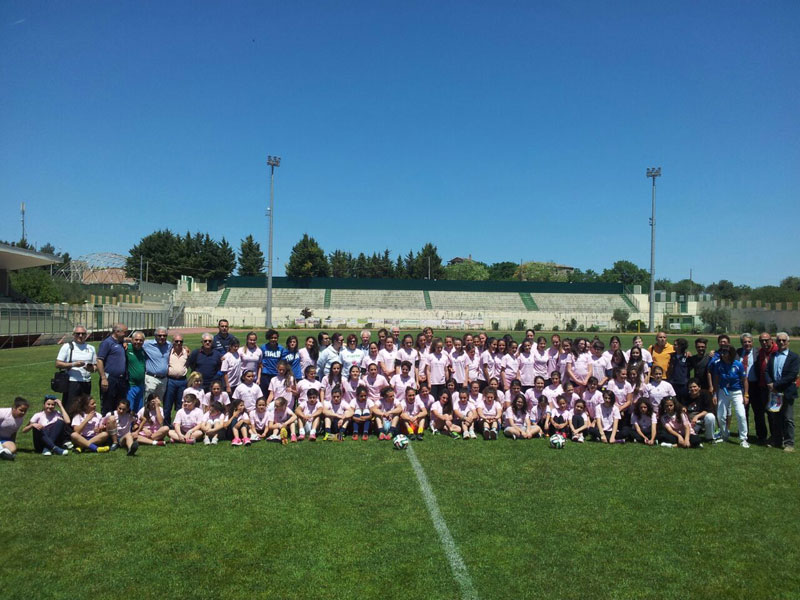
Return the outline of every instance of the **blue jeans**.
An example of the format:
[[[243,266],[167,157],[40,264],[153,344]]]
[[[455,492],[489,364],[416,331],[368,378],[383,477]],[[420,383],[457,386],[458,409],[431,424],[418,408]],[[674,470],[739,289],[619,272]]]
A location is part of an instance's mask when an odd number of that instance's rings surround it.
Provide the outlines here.
[[[187,380],[185,379],[168,379],[164,400],[163,412],[164,414],[164,424],[170,427],[172,426],[172,415],[173,407],[176,413],[182,406],[182,399],[183,393],[187,386]]]
[[[127,395],[127,399],[130,404],[130,411],[134,416],[142,406],[144,395],[144,386],[131,385],[128,390]]]

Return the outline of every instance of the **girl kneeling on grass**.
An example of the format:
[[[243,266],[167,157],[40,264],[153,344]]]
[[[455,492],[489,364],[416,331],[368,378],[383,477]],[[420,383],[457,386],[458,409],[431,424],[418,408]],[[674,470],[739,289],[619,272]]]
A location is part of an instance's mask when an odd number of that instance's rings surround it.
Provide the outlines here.
[[[330,399],[323,401],[323,411],[325,431],[324,441],[342,441],[346,430],[352,416],[352,411],[350,403],[342,399],[342,391],[340,386],[334,386],[331,390]]]
[[[199,439],[203,436],[202,427],[203,412],[199,407],[199,402],[197,397],[192,392],[184,396],[182,403],[182,408],[178,410],[173,421],[173,429],[169,431],[169,437],[173,442],[178,443],[194,444]]]
[[[397,400],[395,389],[389,386],[385,386],[380,392],[380,400],[372,407],[372,411],[376,426],[379,432],[379,440],[391,440],[397,433],[397,427],[401,410],[399,400]],[[403,387],[403,396],[404,398],[407,387]]]
[[[444,433],[449,435],[455,439],[459,439],[462,428],[455,422],[455,418],[453,412],[453,403],[450,391],[446,390],[440,394],[439,400],[432,405],[430,413],[432,430],[434,434]]]
[[[578,399],[575,403],[572,412],[572,416],[570,420],[570,431],[572,441],[580,443],[584,442],[584,437],[588,432],[591,425],[591,421],[586,408],[586,402],[582,399]]]
[[[661,404],[660,421],[663,429],[658,436],[659,441],[662,447],[670,447],[677,446],[683,448],[702,448],[701,437],[695,434],[690,424],[685,408],[678,403],[674,397],[666,397]]]
[[[605,390],[602,392],[603,402],[600,406],[596,407],[596,417],[595,426],[589,429],[589,433],[594,437],[603,443],[607,443],[612,444],[625,442],[624,435],[621,435],[620,428],[620,413],[619,408],[616,403],[616,395],[610,390]]]
[[[288,437],[291,432],[292,441],[296,442],[297,438],[294,429],[297,418],[290,408],[287,398],[283,396],[279,396],[268,408],[269,419],[267,429],[271,433],[268,439],[270,441],[279,441],[285,446],[288,442]]]
[[[303,440],[307,434],[310,441],[316,441],[318,431],[323,410],[323,405],[320,401],[320,393],[317,389],[309,388],[306,399],[300,402],[295,412],[298,418],[299,435],[299,439]]]
[[[204,436],[204,444],[208,445],[212,444],[216,445],[219,441],[219,436],[224,436],[226,425],[226,418],[224,412],[224,408],[220,402],[216,401],[212,401],[208,412],[204,413],[201,426]]]
[[[96,402],[94,398],[85,394],[79,397],[76,404],[77,410],[72,420],[72,430],[71,439],[76,447],[76,451],[101,452],[108,452],[110,448],[107,444],[110,438],[104,427],[102,416],[96,412]]]
[[[526,439],[530,439],[534,436],[534,431],[531,425],[527,403],[524,395],[520,392],[514,396],[510,406],[505,411],[504,416],[505,422],[504,435],[515,440],[519,438]]]
[[[249,416],[245,409],[244,401],[236,400],[231,404],[229,418],[225,421],[226,433],[232,438],[231,445],[234,446],[250,445],[250,425]]]
[[[425,417],[429,414],[422,400],[418,399],[416,391],[412,388],[407,388],[404,401],[400,405],[401,410],[399,419],[401,431],[407,431],[411,440],[423,441],[425,422]]]
[[[51,395],[46,395],[44,401],[43,410],[33,415],[27,425],[22,430],[23,434],[32,429],[33,435],[34,449],[46,456],[55,455],[68,455],[68,449],[64,447],[68,443],[69,437],[67,426],[69,418],[60,399]]]
[[[356,392],[356,398],[351,404],[353,412],[352,420],[353,428],[353,440],[357,441],[360,433],[363,441],[369,440],[369,432],[374,404],[372,400],[368,398],[368,387],[362,384],[357,387]],[[374,366],[370,364],[370,369]]]
[[[500,403],[497,399],[497,393],[491,385],[484,390],[482,402],[478,404],[477,409],[479,420],[482,426],[484,440],[497,440],[499,426],[502,413],[502,408]]]
[[[649,402],[643,398],[640,398],[635,405],[633,414],[631,418],[632,431],[633,441],[651,446],[655,444],[657,429],[657,420],[655,412]],[[654,370],[661,367],[656,367]]]
[[[118,403],[116,411],[107,414],[104,419],[104,424],[107,432],[111,439],[112,443],[110,450],[115,450],[121,446],[127,449],[127,456],[133,456],[138,449],[139,444],[134,438],[132,429],[135,425],[135,421],[130,412],[130,402],[126,399],[120,399]]]
[[[157,446],[165,446],[163,439],[169,435],[169,427],[164,424],[164,416],[162,411],[160,398],[152,392],[147,398],[145,405],[137,414],[138,420],[137,441],[142,444]]]

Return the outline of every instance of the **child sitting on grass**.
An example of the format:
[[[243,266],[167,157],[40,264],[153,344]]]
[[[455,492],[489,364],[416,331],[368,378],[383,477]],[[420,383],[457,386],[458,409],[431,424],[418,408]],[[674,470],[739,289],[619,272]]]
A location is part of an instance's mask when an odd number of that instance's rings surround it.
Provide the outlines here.
[[[161,406],[161,400],[156,394],[152,393],[148,395],[144,408],[140,409],[137,415],[138,420],[137,441],[142,444],[158,446],[165,446],[164,439],[169,433],[169,427],[164,424],[164,415]]]
[[[108,452],[110,448],[107,444],[111,438],[105,430],[102,416],[96,412],[96,401],[91,395],[83,394],[78,399],[75,413],[72,420],[72,428],[71,441],[75,444],[77,452],[87,451],[92,452]]]
[[[199,400],[192,392],[184,396],[181,409],[177,412],[173,421],[173,429],[169,431],[169,437],[173,442],[178,443],[194,444],[199,439],[203,436],[202,427],[202,422],[203,412],[199,407]]]
[[[22,425],[23,419],[29,407],[29,402],[25,399],[21,397],[15,398],[13,407],[0,409],[0,459],[7,460],[14,460],[16,456],[16,439],[17,433]]]
[[[108,413],[104,419],[104,424],[107,434],[110,436],[112,443],[110,450],[115,450],[121,446],[127,449],[127,455],[132,456],[137,452],[139,444],[133,437],[132,429],[135,425],[134,419],[130,413],[130,402],[126,399],[120,399],[117,406],[116,411]]]
[[[307,392],[305,400],[300,401],[295,412],[298,418],[299,439],[302,440],[308,435],[310,441],[316,441],[317,434],[323,409],[323,404],[319,401],[320,393],[317,389],[309,388]]]
[[[63,456],[68,454],[67,445],[72,446],[67,428],[69,418],[60,399],[51,395],[46,395],[44,401],[43,410],[33,415],[28,424],[22,429],[23,433],[32,430],[35,451],[47,456],[54,454]]]
[[[267,429],[271,434],[268,439],[272,441],[279,441],[285,446],[288,442],[288,436],[291,432],[292,441],[296,441],[296,436],[294,432],[294,426],[297,420],[297,416],[291,411],[288,405],[288,400],[284,397],[280,395],[267,410],[270,415]]]
[[[243,401],[239,400],[234,400],[230,407],[230,412],[229,417],[225,423],[226,431],[232,438],[231,445],[234,446],[250,445],[250,425],[249,416],[245,409]]]
[[[204,435],[204,443],[207,445],[212,444],[216,445],[218,443],[220,434],[224,437],[226,418],[224,412],[224,408],[221,403],[215,400],[211,402],[208,412],[204,413],[201,427]]]

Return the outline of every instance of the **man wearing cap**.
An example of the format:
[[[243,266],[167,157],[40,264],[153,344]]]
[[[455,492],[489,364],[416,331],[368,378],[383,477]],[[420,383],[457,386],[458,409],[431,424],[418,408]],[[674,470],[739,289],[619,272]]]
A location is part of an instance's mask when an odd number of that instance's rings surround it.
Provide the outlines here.
[[[87,336],[87,328],[82,325],[76,325],[73,331],[73,341],[63,344],[56,359],[56,369],[69,369],[69,388],[63,393],[62,402],[65,410],[69,412],[73,401],[81,394],[91,394],[91,376],[97,362],[96,353],[94,347],[86,342]]]

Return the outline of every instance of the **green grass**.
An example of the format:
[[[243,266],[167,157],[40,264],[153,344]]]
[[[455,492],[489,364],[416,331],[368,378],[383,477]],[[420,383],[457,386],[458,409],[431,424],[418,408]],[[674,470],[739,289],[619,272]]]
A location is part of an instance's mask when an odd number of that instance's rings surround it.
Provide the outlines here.
[[[278,445],[143,448],[135,459],[120,453],[45,458],[32,453],[30,434],[24,435],[16,462],[0,462],[0,534],[4,559],[0,564],[3,598],[207,597],[230,598],[459,598],[459,593],[406,455],[376,441]],[[553,452],[544,441],[460,441],[428,436],[414,447],[481,598],[768,598],[799,598],[798,555],[800,548],[800,473],[797,456],[757,447],[745,451],[732,443],[692,450],[585,444]],[[35,411],[49,384],[56,347],[0,351],[0,405],[8,406],[17,394],[31,399]],[[199,336],[186,337],[194,347]]]

